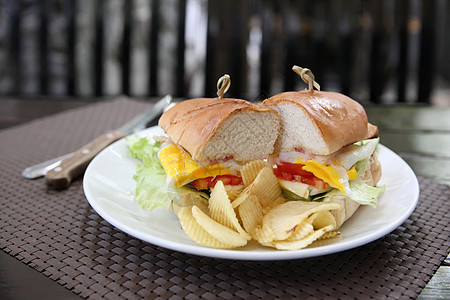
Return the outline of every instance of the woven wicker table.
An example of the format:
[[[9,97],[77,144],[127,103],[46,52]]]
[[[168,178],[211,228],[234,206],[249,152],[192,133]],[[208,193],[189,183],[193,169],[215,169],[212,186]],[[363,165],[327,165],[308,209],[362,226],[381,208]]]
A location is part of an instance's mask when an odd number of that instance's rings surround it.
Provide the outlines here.
[[[57,114],[4,130],[0,132],[0,180],[1,184],[0,203],[0,243],[1,249],[76,294],[84,298],[116,298],[139,299],[144,297],[181,299],[208,298],[242,299],[303,298],[416,298],[448,254],[450,246],[449,211],[450,186],[419,176],[421,192],[418,205],[412,216],[393,232],[376,241],[358,248],[322,257],[289,261],[259,262],[233,261],[194,256],[157,247],[123,233],[102,219],[89,205],[83,193],[82,180],[75,181],[66,191],[47,190],[43,179],[27,180],[19,175],[24,167],[75,150],[108,129],[118,127],[150,104],[121,98],[97,103]]]

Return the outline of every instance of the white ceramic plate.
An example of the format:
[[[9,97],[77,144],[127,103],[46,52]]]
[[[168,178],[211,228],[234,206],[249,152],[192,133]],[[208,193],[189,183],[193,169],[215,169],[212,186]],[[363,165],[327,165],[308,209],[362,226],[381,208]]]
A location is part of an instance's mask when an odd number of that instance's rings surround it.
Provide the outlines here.
[[[351,249],[369,243],[386,235],[402,224],[412,213],[416,206],[419,195],[419,187],[417,179],[414,173],[404,160],[387,148],[380,144],[378,157],[382,165],[383,174],[379,184],[386,185],[386,189],[380,198],[376,209],[368,206],[360,207],[350,220],[345,223],[340,229],[341,237],[332,239],[327,243],[295,251],[281,251],[263,247],[253,242],[242,248],[231,250],[214,249],[201,246],[192,241],[183,231],[177,218],[171,211],[155,210],[151,212],[140,209],[134,201],[134,195],[135,183],[132,178],[135,168],[140,161],[130,158],[124,139],[116,142],[97,155],[87,168],[84,178],[84,192],[90,204],[98,214],[115,227],[137,238],[155,245],[178,251],[201,256],[240,260],[273,260],[296,259],[325,255]],[[137,134],[144,136],[156,134],[161,136],[162,130],[158,127],[153,127]]]

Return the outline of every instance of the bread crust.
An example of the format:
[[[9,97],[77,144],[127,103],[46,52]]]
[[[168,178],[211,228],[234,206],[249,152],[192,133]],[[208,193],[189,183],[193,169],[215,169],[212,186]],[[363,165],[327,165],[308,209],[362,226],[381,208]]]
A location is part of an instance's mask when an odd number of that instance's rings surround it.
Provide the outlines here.
[[[213,137],[223,123],[233,115],[243,111],[251,111],[265,113],[275,114],[279,121],[278,112],[268,107],[264,107],[256,105],[244,100],[231,98],[198,98],[181,102],[176,105],[164,113],[159,120],[159,125],[166,133],[171,138],[173,142],[186,151],[195,161],[205,161],[205,158],[200,156],[202,149]]]
[[[369,127],[367,116],[365,111],[361,104],[342,94],[333,92],[314,91],[304,90],[305,91],[285,92],[273,96],[262,103],[263,106],[274,107],[284,102],[292,103],[305,112],[314,123],[317,130],[327,147],[327,151],[322,150],[322,153],[310,152],[314,154],[327,155],[340,149],[345,146],[364,139],[369,136],[373,137],[379,134],[377,127],[371,124]],[[298,145],[298,147],[308,150],[308,145]],[[285,121],[281,115],[282,121],[282,128]],[[281,150],[288,150],[281,145]]]

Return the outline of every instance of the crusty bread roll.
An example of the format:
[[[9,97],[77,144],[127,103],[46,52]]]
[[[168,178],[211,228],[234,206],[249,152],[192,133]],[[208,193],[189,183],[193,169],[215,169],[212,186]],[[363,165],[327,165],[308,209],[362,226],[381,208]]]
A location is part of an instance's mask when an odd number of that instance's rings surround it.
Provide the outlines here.
[[[328,202],[337,203],[341,205],[340,209],[330,211],[335,218],[337,227],[338,228],[354,214],[358,208],[359,208],[360,204],[352,200],[348,197],[344,195],[340,195],[329,198],[324,201]],[[381,164],[374,153],[370,158],[369,165],[363,177],[364,180],[367,180],[367,184],[372,186],[376,186],[381,177],[382,172],[381,169]]]
[[[368,122],[365,110],[359,103],[340,93],[304,90],[305,91],[286,92],[278,94],[264,101],[262,105],[276,109],[280,113],[281,123],[281,133],[276,143],[276,151],[291,151],[300,148],[310,154],[323,155],[329,155],[346,146],[364,139],[378,137],[378,128]],[[341,204],[341,209],[331,211],[336,220],[338,228],[353,215],[360,205],[345,195],[340,195],[325,200],[327,201]],[[376,186],[381,176],[381,166],[374,153],[370,159],[370,163],[363,178],[372,186]]]
[[[280,119],[276,111],[267,107],[262,107],[243,100],[227,98],[220,99],[216,98],[201,98],[182,101],[164,113],[160,119],[159,124],[173,142],[186,151],[196,162],[208,162],[219,159],[230,157],[238,161],[248,161],[267,158],[274,150],[274,145],[280,130]]]
[[[281,133],[277,142],[277,151],[291,151],[297,148],[301,148],[307,152],[312,154],[323,155],[328,155],[340,149],[345,146],[364,139],[377,136],[379,131],[376,126],[369,124],[365,110],[359,103],[340,93],[330,92],[303,90],[305,91],[286,92],[275,95],[270,98],[265,100],[261,105],[276,109],[280,114],[282,124]]]

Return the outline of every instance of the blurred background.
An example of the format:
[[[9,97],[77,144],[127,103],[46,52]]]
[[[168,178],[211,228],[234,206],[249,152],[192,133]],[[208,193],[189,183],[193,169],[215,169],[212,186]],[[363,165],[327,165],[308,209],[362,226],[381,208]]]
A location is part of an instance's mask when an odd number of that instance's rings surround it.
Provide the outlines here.
[[[7,97],[58,99],[71,97],[91,99],[98,97],[125,95],[144,99],[169,93],[178,97],[215,97],[217,79],[226,72],[231,75],[232,85],[227,95],[254,101],[263,99],[281,91],[303,89],[307,87],[291,69],[294,64],[312,69],[323,90],[342,92],[363,103],[387,104],[398,103],[450,105],[450,0],[299,0],[295,1],[241,0],[223,1],[213,0],[0,0],[0,100]]]

